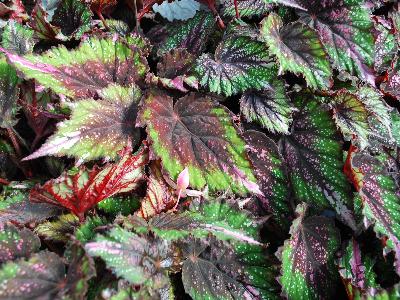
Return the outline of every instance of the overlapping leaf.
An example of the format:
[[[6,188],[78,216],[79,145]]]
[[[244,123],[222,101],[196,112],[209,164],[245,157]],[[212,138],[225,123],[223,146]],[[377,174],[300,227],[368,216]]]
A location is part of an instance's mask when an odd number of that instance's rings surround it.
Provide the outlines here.
[[[281,18],[275,14],[271,14],[263,20],[261,31],[262,35],[269,47],[269,51],[277,57],[280,66],[280,70],[284,72],[289,71],[303,76],[309,86],[315,89],[328,89],[331,85],[331,79],[332,73],[326,52],[320,40],[316,31],[308,26],[299,22],[291,23],[287,25],[283,25]]]
[[[0,58],[0,127],[7,128],[14,126],[16,123],[15,116],[18,110],[17,103],[18,98],[19,94],[19,90],[17,86],[18,82],[18,78],[16,72],[13,67],[8,64],[4,58]]]
[[[336,68],[347,72],[351,74],[358,75],[364,80],[374,85],[374,76],[372,70],[374,50],[374,39],[371,30],[373,26],[371,21],[369,9],[364,6],[364,0],[348,0],[340,1],[330,0],[321,2],[316,0],[297,0],[295,1],[281,1],[281,3],[291,2],[292,6],[300,8],[297,12],[300,16],[300,21],[316,29],[325,48]]]
[[[306,205],[299,205],[296,211],[300,216],[294,221],[290,230],[291,238],[285,241],[281,254],[282,266],[282,275],[280,279],[285,295],[290,299],[319,299],[323,298],[327,295],[333,295],[337,273],[334,262],[334,255],[340,244],[340,238],[338,230],[334,226],[333,220],[320,216],[306,216]]]
[[[37,186],[32,189],[30,193],[30,197],[31,201],[40,202],[46,202],[65,207],[75,214],[82,220],[85,212],[101,201],[116,194],[131,191],[137,188],[141,183],[144,178],[143,169],[148,160],[147,150],[143,148],[135,155],[131,155],[128,150],[121,158],[119,162],[107,165],[103,168],[94,167],[92,170],[88,170],[84,167],[79,168],[75,173],[71,174],[64,172],[60,177],[46,182],[43,186]]]
[[[241,112],[249,122],[253,121],[259,124],[273,133],[278,133],[289,134],[289,126],[292,121],[292,112],[295,110],[289,102],[285,93],[284,84],[279,80],[274,80],[266,87],[260,91],[247,92],[243,94],[240,100],[240,106]]]
[[[6,52],[9,61],[28,79],[36,79],[40,84],[53,90],[58,93],[77,98],[89,98],[97,95],[111,84],[117,84],[123,86],[129,86],[133,83],[143,78],[148,69],[147,63],[141,54],[140,48],[136,48],[141,46],[140,39],[114,40],[110,38],[104,39],[92,38],[82,43],[76,50],[68,50],[63,46],[50,50],[42,55],[27,55],[22,57],[8,52]]]
[[[29,24],[34,31],[35,32],[34,36],[38,39],[48,40],[52,41],[57,40],[66,40],[66,37],[61,33],[61,29],[57,26],[55,26],[50,23],[51,18],[43,5],[39,1],[35,6],[32,12],[31,17]]]
[[[289,227],[289,219],[290,213],[288,205],[289,192],[288,185],[288,181],[286,173],[286,169],[283,163],[283,159],[280,154],[275,142],[262,133],[255,131],[247,131],[244,135],[247,145],[250,160],[253,166],[255,175],[263,195],[259,197],[266,209],[272,213],[275,220],[281,227],[288,229]]]
[[[211,92],[228,96],[252,89],[264,89],[277,73],[273,63],[269,57],[267,46],[256,39],[256,35],[251,29],[244,25],[231,25],[222,42],[218,45],[214,55],[206,54],[201,55],[197,60],[195,66],[194,71],[199,80],[200,84]]]
[[[391,95],[395,98],[400,99],[400,60],[398,57],[392,62],[392,66],[391,68],[388,72],[387,81],[382,84],[381,87],[384,92]]]
[[[161,158],[162,166],[169,172],[174,180],[186,166],[189,170],[190,185],[194,188],[203,188],[206,184],[213,190],[231,188],[236,191],[249,191],[258,192],[258,187],[245,153],[245,144],[232,122],[229,112],[222,106],[215,103],[209,98],[193,93],[181,98],[173,105],[173,99],[161,92],[152,91],[145,100],[140,116],[142,125],[146,125],[148,134],[152,143],[152,148],[156,155]]]
[[[79,219],[75,215],[71,214],[63,214],[53,221],[48,221],[40,224],[35,228],[35,232],[40,236],[47,240],[57,241],[62,242],[66,242],[70,240],[70,235],[74,233],[75,228],[79,226]]]
[[[380,288],[376,281],[376,275],[373,269],[374,262],[371,256],[363,255],[361,251],[358,242],[352,238],[348,244],[343,254],[338,263],[340,275],[346,284],[346,291],[350,299],[358,299],[362,293],[368,296],[372,296],[376,294],[377,290]]]
[[[237,0],[237,7],[240,17],[250,17],[248,18],[256,17],[260,17],[264,15],[272,8],[268,5],[268,1],[260,0]],[[233,0],[226,0],[222,2],[223,6],[222,11],[222,15],[226,17],[232,17],[236,16],[235,4]]]
[[[352,215],[351,208],[350,187],[342,171],[343,167],[342,147],[340,135],[338,133],[335,125],[328,111],[321,106],[311,95],[303,94],[296,99],[296,107],[300,110],[295,115],[290,135],[282,137],[280,141],[280,148],[287,164],[290,180],[295,194],[298,199],[319,208],[333,208],[336,212],[341,220],[351,227],[355,228],[354,219]]]
[[[35,44],[35,41],[33,37],[33,31],[27,27],[20,24],[13,20],[10,20],[7,24],[2,34],[2,39],[1,44],[3,48],[9,51],[17,54],[22,55],[32,52]]]
[[[194,17],[197,11],[200,10],[200,3],[196,1],[192,0],[175,0],[171,2],[163,2],[160,4],[155,3],[152,7],[153,11],[160,14],[161,16],[165,18],[169,21],[180,20],[186,20]]]
[[[156,289],[165,286],[166,282],[166,269],[171,263],[170,245],[167,241],[156,238],[152,238],[149,236],[143,237],[131,232],[125,230],[117,226],[111,230],[107,236],[97,236],[96,241],[86,244],[85,249],[92,256],[99,256],[106,262],[107,266],[113,270],[116,275],[125,279],[134,284],[143,284],[148,280],[152,280],[154,285],[153,288]]]
[[[0,264],[5,262],[9,260],[12,260],[23,257],[28,257],[39,250],[41,244],[39,239],[31,230],[24,228],[20,230],[13,225],[6,225],[0,233]]]
[[[32,159],[48,155],[66,155],[75,157],[84,161],[104,157],[114,159],[119,151],[125,147],[138,143],[139,133],[135,126],[137,111],[137,106],[141,96],[140,89],[135,86],[125,88],[113,85],[102,90],[100,93],[103,99],[99,100],[90,99],[80,101],[73,107],[70,119],[59,123],[56,133],[50,137],[42,147],[32,154],[26,157],[25,160]]]
[[[400,247],[400,224],[399,220],[400,212],[400,199],[397,193],[398,189],[396,183],[388,171],[385,161],[385,156],[373,157],[365,153],[351,152],[349,158],[351,162],[352,174],[352,179],[363,201],[364,207],[363,212],[366,217],[374,222],[374,227],[375,231],[388,237],[389,239],[389,246],[395,250],[397,256],[399,255]]]
[[[195,55],[200,53],[205,49],[207,40],[215,27],[215,22],[211,13],[207,12],[203,12],[199,11],[193,18],[183,22],[176,22],[161,26],[155,27],[147,34],[153,44],[157,46],[157,54],[162,55],[176,48],[185,48],[190,53]]]
[[[138,197],[132,196],[126,196],[128,197],[120,196],[115,196],[106,199],[100,202],[99,202],[97,207],[101,210],[111,215],[116,216],[120,214],[123,215],[129,215],[140,207],[140,200]]]

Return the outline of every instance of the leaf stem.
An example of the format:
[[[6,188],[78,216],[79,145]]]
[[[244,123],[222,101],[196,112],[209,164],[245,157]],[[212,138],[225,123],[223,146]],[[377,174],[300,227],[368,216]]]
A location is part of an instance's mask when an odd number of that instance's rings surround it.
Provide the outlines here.
[[[0,184],[3,185],[8,185],[11,183],[7,180],[2,178],[0,178]]]

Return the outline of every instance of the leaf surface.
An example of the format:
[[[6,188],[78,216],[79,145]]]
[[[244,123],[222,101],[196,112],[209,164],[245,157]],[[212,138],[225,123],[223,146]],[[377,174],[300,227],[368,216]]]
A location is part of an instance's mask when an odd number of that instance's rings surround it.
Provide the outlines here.
[[[17,102],[19,94],[19,89],[17,86],[18,82],[18,78],[16,72],[12,66],[11,67],[3,57],[0,60],[0,127],[5,128],[11,127],[15,125],[17,121],[15,118],[18,109]]]

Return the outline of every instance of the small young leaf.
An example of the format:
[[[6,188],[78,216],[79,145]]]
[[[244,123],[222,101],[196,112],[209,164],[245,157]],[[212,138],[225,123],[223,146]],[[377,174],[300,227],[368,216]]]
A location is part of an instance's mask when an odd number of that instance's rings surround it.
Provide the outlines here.
[[[41,245],[40,240],[31,230],[24,228],[20,230],[13,225],[6,225],[0,232],[0,264],[10,260],[14,260],[18,258],[27,257],[34,253],[38,251]]]
[[[131,196],[125,197],[123,196],[119,197],[117,196],[108,198],[98,203],[98,208],[106,213],[110,214],[111,215],[116,216],[120,214],[123,215],[128,215],[132,213],[140,207],[140,199],[134,196],[129,195]]]
[[[152,91],[145,100],[139,116],[142,126],[147,124],[147,131],[152,144],[152,148],[156,155],[160,157],[162,165],[175,181],[180,172],[187,166],[189,170],[190,180],[190,186],[199,190],[207,184],[211,190],[222,190],[231,187],[234,191],[241,192],[249,191],[258,192],[258,187],[245,153],[245,144],[233,124],[228,110],[210,99],[199,94],[193,93],[179,99],[173,107],[173,99],[161,92]]]
[[[19,94],[19,88],[17,87],[18,79],[16,72],[12,66],[10,66],[4,58],[0,58],[0,127],[5,128],[13,127],[16,123],[15,116],[18,110],[17,101]]]
[[[73,234],[75,228],[79,226],[79,219],[75,215],[71,214],[64,214],[59,216],[56,220],[52,221],[48,221],[38,225],[35,229],[35,233],[47,240],[62,242],[66,242],[70,240],[69,235]]]
[[[292,114],[295,110],[289,102],[285,92],[284,85],[281,80],[273,80],[270,85],[258,92],[247,92],[243,94],[240,100],[240,108],[241,112],[249,122],[253,121],[259,124],[273,133],[278,133],[289,134],[289,126],[292,121]]]
[[[247,26],[238,27],[236,33],[236,26],[232,25],[227,31],[223,40],[218,46],[213,57],[209,54],[204,54],[199,57],[196,62],[194,71],[199,80],[200,84],[205,87],[211,92],[228,96],[252,89],[261,89],[267,87],[269,82],[277,75],[273,64],[268,55],[268,50],[265,44],[259,41],[254,37],[255,33],[250,30]]]
[[[299,205],[296,211],[300,216],[294,221],[290,230],[291,238],[285,241],[281,254],[282,268],[282,275],[280,279],[285,295],[290,299],[321,299],[328,295],[333,295],[337,273],[334,262],[334,255],[340,244],[340,236],[332,220],[321,216],[314,216],[306,217],[306,205]]]
[[[57,132],[48,139],[42,147],[32,154],[24,158],[24,160],[35,159],[42,156],[51,155],[66,155],[75,157],[85,161],[103,157],[115,159],[119,150],[132,144],[136,145],[139,137],[139,131],[135,127],[137,111],[137,105],[140,99],[141,95],[140,89],[135,86],[126,88],[114,85],[112,85],[99,92],[103,99],[101,100],[88,99],[79,101],[73,108],[70,119],[59,123]]]
[[[320,40],[316,31],[308,26],[299,22],[291,23],[287,25],[283,25],[281,18],[277,15],[272,13],[263,20],[261,32],[263,37],[268,45],[271,53],[277,56],[281,72],[290,71],[296,74],[303,75],[308,85],[314,89],[329,89],[331,85],[331,79],[332,73],[326,52]]]
[[[334,208],[339,218],[352,228],[355,228],[354,219],[351,210],[351,206],[350,187],[342,171],[343,167],[343,159],[341,139],[336,129],[336,127],[328,111],[318,104],[318,102],[309,95],[302,95],[296,99],[296,106],[299,110],[294,116],[291,134],[287,136],[283,136],[280,141],[280,148],[287,164],[289,177],[296,196],[299,200],[306,202],[318,208]]]
[[[146,61],[142,56],[140,48],[142,45],[140,39],[114,40],[110,38],[105,39],[92,38],[83,42],[77,49],[68,51],[63,45],[53,49],[39,56],[34,54],[28,55],[22,57],[8,52],[6,52],[9,61],[24,75],[26,79],[36,79],[40,84],[66,96],[78,98],[88,98],[96,96],[111,84],[115,84],[123,86],[129,86],[143,78],[148,70],[148,66]]]
[[[137,188],[144,178],[144,174],[143,169],[148,160],[147,149],[143,148],[136,155],[132,155],[128,152],[124,154],[119,162],[107,165],[102,168],[95,167],[89,171],[85,167],[81,167],[75,174],[69,174],[65,171],[59,178],[48,181],[42,186],[35,186],[30,193],[30,200],[36,202],[45,202],[65,207],[75,214],[82,220],[85,212],[101,201],[116,194],[131,191]]]
[[[167,283],[166,272],[165,268],[170,264],[170,244],[165,240],[161,240],[157,238],[146,237],[142,237],[134,233],[125,230],[117,226],[111,230],[107,236],[97,236],[96,241],[86,244],[85,248],[89,255],[101,257],[109,268],[113,270],[118,277],[122,277],[131,283],[136,285],[143,284],[148,280],[153,280],[155,285],[154,288],[161,288]]]
[[[192,18],[183,22],[175,22],[162,26],[157,26],[150,30],[147,36],[148,36],[153,45],[157,46],[157,54],[162,55],[176,48],[184,48],[190,53],[194,55],[200,54],[205,49],[207,40],[215,28],[215,21],[212,14],[208,12],[200,11]]]

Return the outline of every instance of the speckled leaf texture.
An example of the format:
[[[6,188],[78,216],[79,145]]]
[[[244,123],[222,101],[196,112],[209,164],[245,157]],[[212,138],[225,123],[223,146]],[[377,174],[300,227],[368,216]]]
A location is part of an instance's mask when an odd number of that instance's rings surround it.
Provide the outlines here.
[[[82,100],[76,103],[72,108],[72,113],[70,119],[59,123],[57,127],[57,131],[36,151],[32,154],[24,158],[24,160],[35,159],[42,156],[51,155],[61,156],[66,155],[85,161],[101,158],[116,159],[118,151],[128,146],[137,144],[139,137],[139,131],[135,127],[138,106],[141,96],[141,92],[139,88],[135,86],[126,88],[114,85],[111,85],[100,92],[102,99],[98,100],[90,99]]]
[[[173,106],[173,99],[161,91],[152,90],[146,98],[140,113],[141,125],[146,125],[154,153],[161,158],[161,164],[175,180],[178,175],[186,166],[189,170],[190,186],[194,188],[202,188],[207,184],[211,190],[223,190],[229,188],[238,192],[244,192],[248,191],[258,192],[258,187],[245,152],[245,143],[233,123],[229,111],[209,98],[196,93],[192,93],[180,99]]]
[[[371,256],[363,254],[358,243],[355,239],[349,241],[343,255],[338,262],[339,271],[343,281],[346,283],[346,291],[350,299],[361,299],[360,294],[364,293],[368,296],[374,296],[380,288],[376,281],[376,275],[373,269],[374,264],[374,260]]]
[[[237,3],[238,10],[240,17],[247,17],[251,18],[254,17],[261,17],[267,13],[271,9],[271,5],[268,4],[268,1],[260,0],[238,0]],[[222,11],[222,15],[226,17],[236,17],[235,5],[233,0],[224,0],[222,2],[223,6]]]
[[[8,64],[4,58],[0,58],[0,127],[5,128],[11,127],[16,124],[15,116],[18,110],[17,103],[19,89],[17,86],[18,82],[18,78],[16,72],[12,66]]]
[[[365,81],[374,85],[374,75],[372,70],[374,50],[374,39],[371,30],[373,26],[370,16],[370,10],[364,6],[364,0],[330,0],[321,2],[316,0],[307,1],[303,0],[293,1],[298,4],[302,9],[297,10],[301,22],[309,25],[317,31],[326,50],[337,69],[359,76]]]
[[[307,216],[306,205],[299,205],[295,211],[300,215],[294,221],[290,230],[291,238],[286,240],[281,253],[282,267],[282,275],[279,279],[282,285],[284,294],[290,299],[323,299],[333,294],[335,287],[335,278],[337,274],[336,268],[334,262],[335,253],[340,245],[340,236],[338,230],[335,228],[333,220],[322,216]]]
[[[278,133],[289,134],[289,126],[292,121],[292,114],[295,109],[291,104],[285,92],[284,84],[282,81],[273,79],[267,87],[259,91],[248,91],[243,94],[240,100],[240,110],[248,122],[255,122],[259,124],[273,133]]]
[[[167,241],[156,238],[152,238],[148,236],[141,236],[118,227],[111,230],[106,236],[98,235],[95,241],[86,244],[85,248],[89,255],[100,257],[105,261],[107,266],[112,269],[117,276],[123,278],[136,285],[144,284],[148,280],[153,280],[154,288],[160,288],[166,285],[166,269],[168,266],[171,254],[169,244]]]
[[[96,166],[91,170],[87,170],[84,166],[71,174],[65,171],[60,177],[48,181],[42,186],[37,185],[31,190],[30,195],[31,201],[49,203],[62,206],[68,209],[75,214],[82,220],[85,212],[101,201],[116,194],[131,191],[137,188],[144,179],[143,169],[148,160],[148,155],[146,149],[142,148],[136,155],[125,153],[117,163],[109,164],[102,168]]]
[[[388,72],[387,81],[382,84],[382,90],[386,93],[390,94],[398,100],[400,99],[400,59],[397,57],[392,63],[392,67],[390,68]]]
[[[284,25],[281,18],[278,15],[271,13],[263,20],[261,32],[262,38],[265,39],[271,53],[275,55],[278,59],[281,72],[289,71],[304,77],[310,87],[314,89],[328,89],[331,85],[331,79],[332,73],[326,52],[320,40],[316,31],[303,23],[296,22]]]
[[[38,2],[34,7],[32,12],[30,21],[29,22],[29,26],[34,30],[34,34],[35,38],[45,40],[51,41],[58,40],[65,40],[66,38],[61,32],[60,28],[51,24],[49,20],[52,19],[51,18],[42,3]]]
[[[363,201],[363,214],[374,223],[374,230],[378,233],[385,235],[389,238],[388,245],[395,250],[397,258],[399,260],[400,242],[400,199],[397,193],[398,189],[397,185],[390,173],[386,164],[384,155],[374,157],[362,152],[353,152],[350,157],[354,183]]]
[[[266,209],[271,212],[276,222],[283,228],[288,229],[290,224],[288,217],[290,215],[289,204],[289,193],[288,180],[283,158],[280,154],[277,146],[275,142],[262,133],[257,131],[247,131],[243,134],[247,144],[248,154],[254,170],[254,172],[263,195],[259,197]]]
[[[68,50],[63,46],[52,49],[41,55],[34,54],[23,56],[19,56],[10,52],[6,52],[8,59],[15,67],[19,71],[23,74],[26,79],[35,79],[44,86],[50,88],[56,92],[68,96],[78,98],[89,98],[97,95],[111,84],[117,84],[123,86],[128,86],[144,78],[145,75],[148,70],[147,61],[143,58],[140,50],[142,46],[136,39],[120,40],[92,38],[82,43],[76,50]]]
[[[182,279],[185,290],[194,300],[211,299],[254,299],[258,297],[261,299],[278,299],[278,297],[272,293],[272,288],[268,287],[264,290],[254,285],[254,283],[261,283],[262,276],[267,274],[263,273],[261,268],[255,273],[250,275],[245,271],[248,264],[255,266],[251,259],[245,260],[236,255],[232,247],[227,243],[212,237],[205,239],[189,239],[179,244],[183,252],[184,261],[182,267]]]
[[[225,96],[229,96],[252,89],[261,89],[268,86],[268,84],[276,75],[276,69],[268,54],[268,49],[266,45],[255,37],[256,33],[251,30],[248,26],[235,24],[228,28],[222,41],[217,47],[213,56],[208,53],[202,55],[197,59],[194,70],[195,74],[198,78],[201,86],[214,93],[221,94]]]
[[[24,26],[13,20],[7,21],[7,23],[1,36],[2,38],[1,44],[3,48],[9,51],[17,54],[22,55],[32,52],[35,44],[35,41],[33,37],[34,31],[28,27]]]
[[[207,40],[215,28],[215,22],[212,14],[208,12],[198,11],[194,17],[183,22],[177,22],[169,23],[163,26],[154,27],[148,34],[149,37],[152,44],[157,45],[157,52],[160,56],[176,48],[183,48],[192,54],[200,54],[205,49]]]
[[[282,137],[280,141],[280,148],[287,165],[290,181],[296,197],[300,200],[308,203],[317,208],[333,208],[341,220],[351,227],[355,228],[354,218],[352,212],[352,206],[350,187],[342,170],[343,168],[342,145],[341,138],[331,117],[328,110],[319,104],[313,95],[303,94],[297,97],[295,104],[299,111],[295,113],[290,135]]]
[[[19,258],[28,257],[39,250],[41,244],[40,240],[30,229],[24,228],[20,230],[13,225],[9,224],[4,227],[0,232],[0,263],[3,263],[9,260],[13,260]]]

